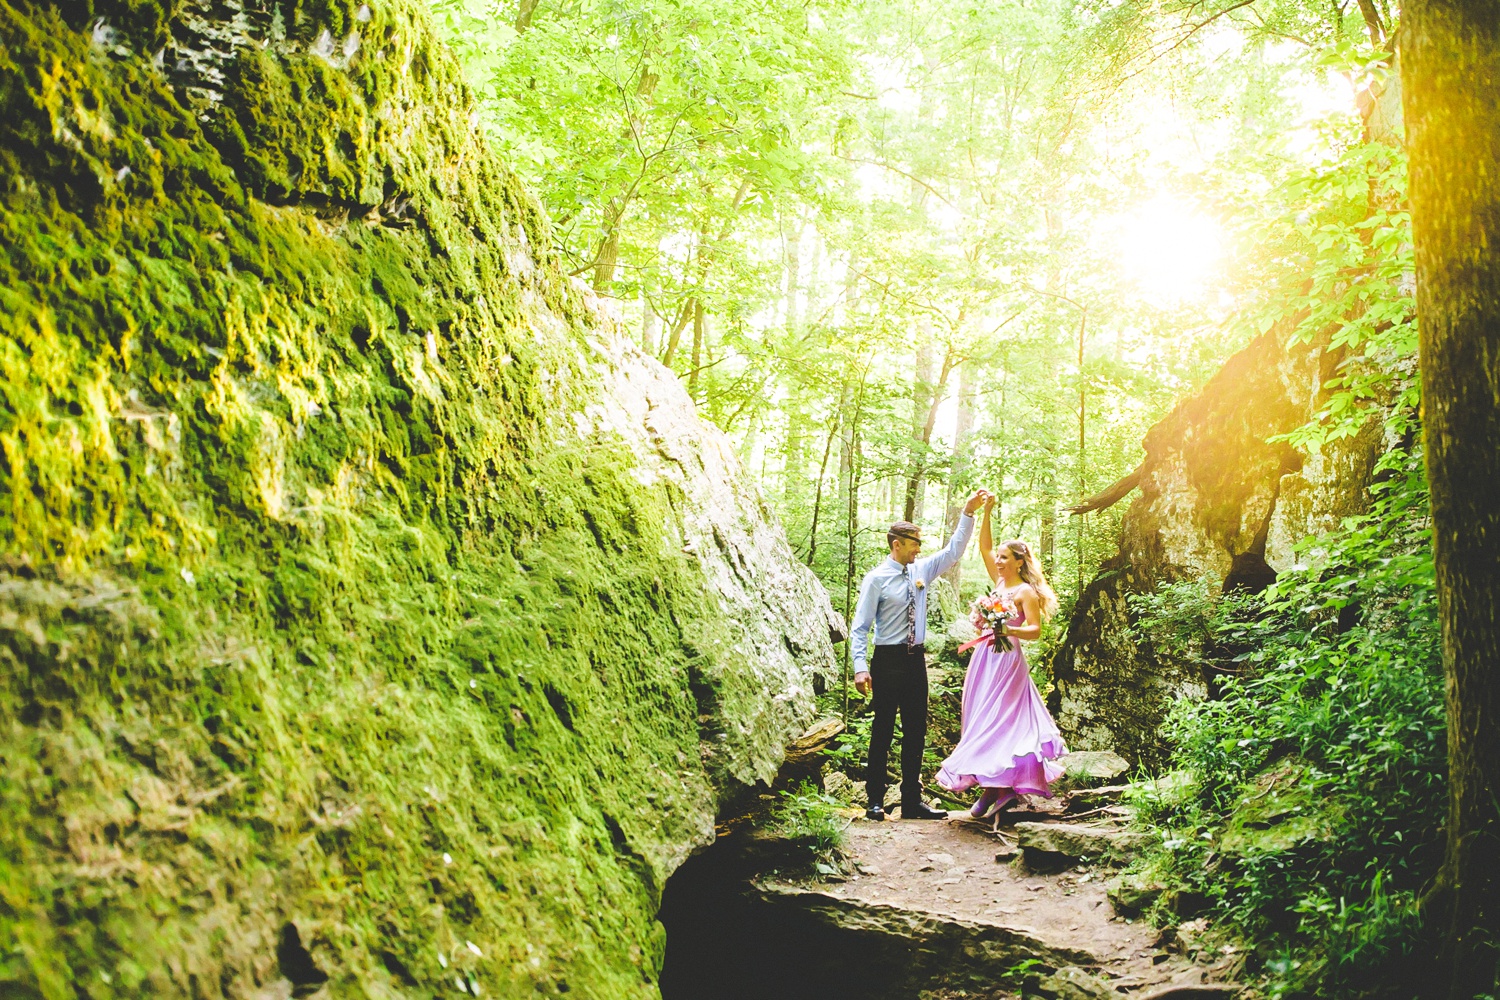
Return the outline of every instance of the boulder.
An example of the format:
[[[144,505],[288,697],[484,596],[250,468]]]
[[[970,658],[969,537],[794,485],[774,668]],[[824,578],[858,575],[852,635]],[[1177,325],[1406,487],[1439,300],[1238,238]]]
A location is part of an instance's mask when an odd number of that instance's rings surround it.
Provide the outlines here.
[[[1135,996],[1135,1000],[1230,1000],[1244,991],[1240,984],[1224,983],[1201,983],[1199,984],[1183,984],[1163,986]]]
[[[753,892],[754,923],[743,930],[755,936],[759,947],[801,965],[809,954],[819,956],[808,968],[831,987],[828,996],[911,996],[933,988],[991,989],[1004,970],[1029,961],[1055,969],[1095,964],[1100,959],[1086,951],[1050,944],[1034,931],[842,897],[823,890],[772,882],[758,885]]]
[[[1239,855],[1274,853],[1291,850],[1309,842],[1326,842],[1335,839],[1343,816],[1342,809],[1317,793],[1309,778],[1309,765],[1294,760],[1283,762],[1256,776],[1243,790],[1216,844],[1218,850],[1226,854]]]
[[[1058,760],[1065,770],[1059,788],[1083,788],[1104,785],[1128,772],[1131,766],[1122,756],[1108,750],[1076,751],[1065,755]]]
[[[1062,856],[1070,859],[1119,860],[1129,858],[1155,839],[1150,835],[1126,828],[1122,825],[1109,823],[1093,824],[1078,824],[1043,822],[1024,822],[1015,824],[1018,846],[1024,851],[1029,863],[1033,854]]]
[[[1159,879],[1139,873],[1126,872],[1112,880],[1107,887],[1107,895],[1116,913],[1122,916],[1133,918],[1139,916],[1156,902],[1168,888]]]
[[[1174,770],[1136,785],[1147,795],[1165,805],[1184,805],[1197,791],[1197,781],[1192,772],[1185,770]]]
[[[856,783],[842,772],[834,771],[824,774],[823,783],[823,791],[833,798],[851,805],[864,805],[865,793],[863,786]]]
[[[1131,786],[1125,785],[1107,785],[1091,788],[1072,788],[1068,790],[1066,813],[1076,813],[1106,807],[1118,802],[1122,795]]]
[[[815,723],[788,745],[786,751],[786,761],[790,764],[824,752],[835,738],[844,732],[845,726],[841,719],[831,717],[822,719]]]

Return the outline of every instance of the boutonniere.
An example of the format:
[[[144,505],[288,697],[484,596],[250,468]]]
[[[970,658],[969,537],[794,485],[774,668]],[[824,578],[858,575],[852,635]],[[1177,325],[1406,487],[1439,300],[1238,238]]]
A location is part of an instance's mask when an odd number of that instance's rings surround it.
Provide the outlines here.
[[[919,578],[914,580],[914,587],[919,591],[925,588],[925,581]]]

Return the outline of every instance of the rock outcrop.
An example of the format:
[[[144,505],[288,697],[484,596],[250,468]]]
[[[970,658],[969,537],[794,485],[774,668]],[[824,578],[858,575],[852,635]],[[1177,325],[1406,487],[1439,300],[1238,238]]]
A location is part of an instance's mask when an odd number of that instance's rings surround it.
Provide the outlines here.
[[[774,775],[785,744],[811,721],[814,680],[833,665],[827,596],[795,559],[726,442],[698,420],[674,378],[625,344],[550,256],[547,220],[482,139],[458,69],[411,0],[157,3],[153,0],[70,0],[56,7],[0,0],[0,445],[5,452],[0,552],[0,993],[40,997],[370,995],[653,997],[664,944],[656,909],[665,877],[712,834],[717,802],[728,788]]]
[[[1203,581],[1211,591],[1263,587],[1295,562],[1293,546],[1307,535],[1336,527],[1342,518],[1365,510],[1371,473],[1384,443],[1375,421],[1359,436],[1334,443],[1309,456],[1274,438],[1300,427],[1317,414],[1323,387],[1343,355],[1313,345],[1283,349],[1284,332],[1272,329],[1233,357],[1196,396],[1184,402],[1149,431],[1143,443],[1146,455],[1139,468],[1081,506],[1083,510],[1102,510],[1140,489],[1123,518],[1118,552],[1086,587],[1051,664],[1055,683],[1051,706],[1071,749],[1115,750],[1135,764],[1161,765],[1166,748],[1156,733],[1172,700],[1206,697],[1213,681],[1199,664],[1176,661],[1134,636],[1128,598],[1179,580]]]

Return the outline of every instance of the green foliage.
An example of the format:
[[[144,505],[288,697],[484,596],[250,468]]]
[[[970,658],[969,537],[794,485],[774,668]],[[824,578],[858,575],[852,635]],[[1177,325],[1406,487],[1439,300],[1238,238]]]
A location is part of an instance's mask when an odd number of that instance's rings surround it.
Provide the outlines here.
[[[681,334],[683,299],[703,301],[713,314],[735,312],[741,284],[761,269],[737,237],[747,221],[771,219],[784,196],[818,197],[817,153],[805,147],[811,136],[826,138],[836,124],[830,117],[832,95],[849,84],[849,53],[830,25],[840,5],[775,2],[741,6],[714,1],[632,3],[598,0],[561,8],[531,1],[441,0],[433,5],[479,94],[493,140],[541,195],[555,226],[556,242],[571,271],[591,273],[596,288],[633,297],[641,294]]]
[[[1234,672],[1264,660],[1264,651],[1259,647],[1269,623],[1258,618],[1264,602],[1260,596],[1244,592],[1224,592],[1212,589],[1206,581],[1192,579],[1163,583],[1155,592],[1129,595],[1128,601],[1132,617],[1132,631],[1138,642],[1149,643],[1155,655],[1208,663],[1225,672]]]
[[[826,758],[830,766],[857,781],[863,781],[868,754],[871,727],[874,717],[866,712],[850,717],[844,731],[826,753]]]
[[[1167,830],[1162,854],[1146,864],[1170,872],[1179,890],[1206,898],[1221,925],[1250,940],[1272,996],[1307,990],[1330,998],[1396,988],[1422,938],[1416,931],[1418,896],[1441,860],[1446,771],[1443,687],[1426,512],[1426,491],[1419,460],[1398,452],[1386,458],[1373,512],[1307,544],[1318,564],[1283,574],[1263,596],[1209,602],[1187,587],[1165,589],[1145,604],[1156,616],[1144,630],[1154,640],[1163,633],[1187,653],[1221,644],[1242,648],[1243,673],[1225,680],[1217,701],[1179,704],[1167,725],[1189,783],[1162,792],[1148,785],[1136,800],[1146,822]],[[1176,626],[1196,616],[1206,616],[1208,628]],[[1246,629],[1246,610],[1254,611],[1254,629]]]
[[[815,870],[822,874],[834,874],[846,846],[848,821],[840,812],[841,804],[811,784],[805,782],[784,792],[771,817],[770,827],[774,832],[792,842],[808,855]]]
[[[1304,448],[1357,435],[1371,417],[1389,413],[1401,423],[1392,429],[1400,436],[1409,432],[1420,392],[1415,365],[1417,341],[1410,214],[1405,204],[1406,160],[1402,149],[1335,134],[1330,161],[1291,178],[1283,189],[1289,212],[1262,229],[1267,263],[1255,271],[1272,290],[1253,311],[1261,330],[1290,327],[1292,342],[1324,341],[1343,356],[1335,374],[1324,383],[1325,397],[1317,419],[1286,437]]]

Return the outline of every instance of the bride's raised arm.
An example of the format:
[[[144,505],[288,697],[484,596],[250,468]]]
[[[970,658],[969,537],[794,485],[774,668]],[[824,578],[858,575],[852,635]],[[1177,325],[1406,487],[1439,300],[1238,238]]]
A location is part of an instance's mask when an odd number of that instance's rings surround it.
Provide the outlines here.
[[[997,501],[993,494],[986,499],[983,509],[978,543],[981,556],[992,583],[998,582],[999,573],[994,556],[994,546],[991,528],[991,511]]]

